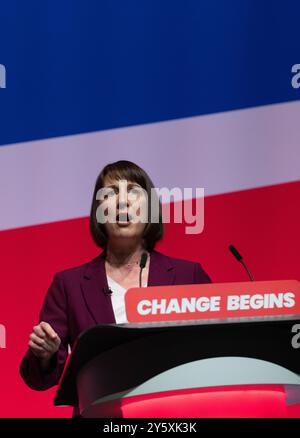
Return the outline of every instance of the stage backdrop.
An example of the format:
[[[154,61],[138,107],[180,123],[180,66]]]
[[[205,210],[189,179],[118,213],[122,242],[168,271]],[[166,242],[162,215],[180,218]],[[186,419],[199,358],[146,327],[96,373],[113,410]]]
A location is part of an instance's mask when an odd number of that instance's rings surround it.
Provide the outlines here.
[[[300,92],[295,65],[300,62],[299,15],[299,1],[224,0],[78,1],[73,0],[36,2],[11,0],[1,3],[0,24],[0,229],[0,295],[0,417],[70,416],[70,408],[53,408],[54,389],[44,392],[31,391],[19,377],[19,366],[45,295],[55,272],[85,262],[100,253],[89,237],[88,218],[94,182],[101,168],[109,162],[121,159],[132,160],[147,170],[157,187],[205,188],[205,225],[202,234],[190,235],[185,233],[185,224],[167,224],[165,239],[156,247],[167,254],[200,262],[215,282],[248,280],[245,272],[226,249],[231,242],[242,252],[256,280],[300,279],[299,269],[300,163]],[[300,416],[299,405],[290,409],[286,415]]]

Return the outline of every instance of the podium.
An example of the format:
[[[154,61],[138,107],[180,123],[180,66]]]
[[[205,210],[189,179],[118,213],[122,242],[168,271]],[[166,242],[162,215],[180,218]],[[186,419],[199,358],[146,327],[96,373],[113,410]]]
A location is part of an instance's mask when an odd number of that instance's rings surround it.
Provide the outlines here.
[[[180,296],[180,287],[183,296],[195,295],[200,298],[204,294],[211,297],[219,286],[222,299],[230,294],[231,284],[245,296],[245,291],[257,297],[257,291],[280,294],[287,293],[294,295],[294,306],[274,309],[261,309],[261,315],[250,316],[248,310],[245,317],[240,311],[236,317],[229,316],[220,309],[219,315],[215,309],[213,317],[206,311],[197,319],[190,319],[200,314],[190,312],[182,319],[165,321],[166,316],[161,315],[161,320],[153,320],[155,315],[147,315],[147,321],[95,326],[82,333],[78,338],[63,374],[54,401],[55,405],[78,406],[82,417],[193,417],[204,416],[208,405],[231,404],[228,393],[240,390],[240,396],[249,395],[247,413],[262,411],[262,416],[284,416],[284,405],[300,403],[300,359],[297,336],[300,331],[299,295],[299,283],[295,281],[280,282],[251,282],[213,285],[163,286],[129,290],[126,305],[132,320],[136,319],[131,309],[136,308],[137,299],[161,296]],[[240,402],[233,402],[233,416],[244,416]],[[171,318],[180,318],[177,312]],[[266,405],[271,409],[266,412]]]

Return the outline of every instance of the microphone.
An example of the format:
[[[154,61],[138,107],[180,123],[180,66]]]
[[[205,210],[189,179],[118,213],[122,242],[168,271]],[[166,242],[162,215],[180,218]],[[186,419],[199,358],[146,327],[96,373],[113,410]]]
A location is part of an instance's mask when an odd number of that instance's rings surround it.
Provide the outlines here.
[[[110,288],[111,287],[103,287],[103,291],[105,295],[110,296],[111,296],[113,292]]]
[[[140,267],[139,280],[139,286],[141,289],[142,285],[142,271],[145,267],[147,262],[148,256],[149,255],[145,252],[143,252],[141,256],[139,267]]]
[[[237,250],[233,245],[229,245],[228,249],[229,249],[238,262],[239,262],[242,264],[246,271],[251,281],[254,281],[254,279],[250,271],[247,266],[243,260],[242,256],[240,254]]]

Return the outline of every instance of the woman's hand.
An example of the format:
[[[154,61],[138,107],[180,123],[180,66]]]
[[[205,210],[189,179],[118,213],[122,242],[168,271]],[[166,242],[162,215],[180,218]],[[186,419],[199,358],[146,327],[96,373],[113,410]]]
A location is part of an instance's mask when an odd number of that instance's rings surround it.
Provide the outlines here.
[[[48,322],[41,322],[38,326],[33,327],[33,331],[30,336],[29,344],[28,345],[33,354],[38,357],[41,361],[43,368],[47,368],[51,358],[58,350],[61,343],[61,339]]]

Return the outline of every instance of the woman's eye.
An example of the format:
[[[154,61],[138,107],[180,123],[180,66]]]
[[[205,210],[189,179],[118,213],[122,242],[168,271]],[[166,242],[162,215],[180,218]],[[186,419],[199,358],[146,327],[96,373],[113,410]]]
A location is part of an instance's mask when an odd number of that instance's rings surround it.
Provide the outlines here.
[[[105,195],[104,198],[107,199],[108,199],[116,195],[117,193],[117,189],[112,189],[108,191],[107,190]]]
[[[137,196],[139,193],[140,192],[138,188],[137,187],[133,187],[129,189],[128,192],[130,194]]]

